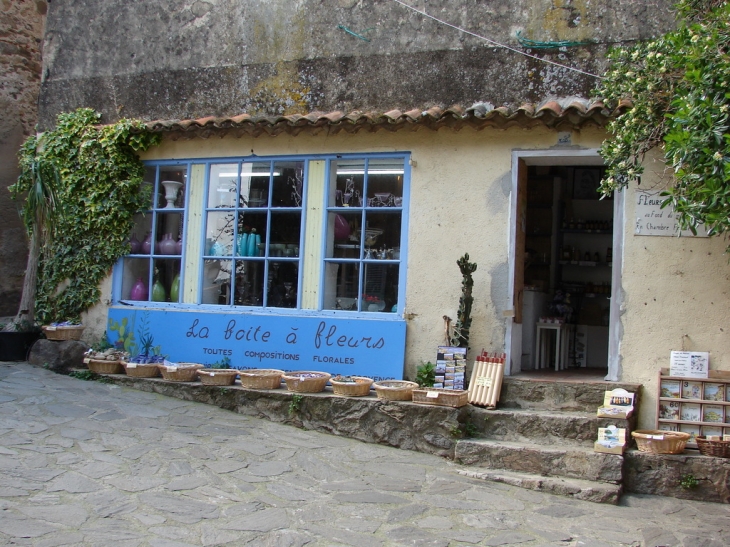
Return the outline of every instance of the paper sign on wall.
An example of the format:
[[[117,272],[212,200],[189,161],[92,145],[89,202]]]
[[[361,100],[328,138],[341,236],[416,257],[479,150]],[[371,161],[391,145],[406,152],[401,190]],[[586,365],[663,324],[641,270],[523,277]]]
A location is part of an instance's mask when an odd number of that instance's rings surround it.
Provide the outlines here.
[[[672,351],[670,359],[670,376],[697,378],[707,378],[709,373],[709,352],[698,352]]]

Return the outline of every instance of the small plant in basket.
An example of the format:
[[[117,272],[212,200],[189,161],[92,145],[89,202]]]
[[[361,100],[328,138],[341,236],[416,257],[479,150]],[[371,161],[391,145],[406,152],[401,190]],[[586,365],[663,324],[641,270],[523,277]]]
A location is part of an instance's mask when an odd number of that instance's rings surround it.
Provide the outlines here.
[[[420,387],[433,387],[435,382],[435,366],[432,362],[427,362],[417,367],[416,381]]]
[[[208,368],[215,369],[231,369],[231,361],[228,356],[224,356],[221,360],[215,362],[208,366]]]

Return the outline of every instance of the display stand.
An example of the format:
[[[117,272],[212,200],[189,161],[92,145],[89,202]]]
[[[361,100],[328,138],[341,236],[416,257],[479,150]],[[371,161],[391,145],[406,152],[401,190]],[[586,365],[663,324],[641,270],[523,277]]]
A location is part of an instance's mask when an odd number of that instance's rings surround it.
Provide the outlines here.
[[[694,378],[670,376],[668,368],[662,368],[659,375],[658,388],[656,429],[690,433],[691,436],[686,446],[690,448],[697,448],[695,437],[700,435],[730,438],[730,371],[709,371],[708,378]]]

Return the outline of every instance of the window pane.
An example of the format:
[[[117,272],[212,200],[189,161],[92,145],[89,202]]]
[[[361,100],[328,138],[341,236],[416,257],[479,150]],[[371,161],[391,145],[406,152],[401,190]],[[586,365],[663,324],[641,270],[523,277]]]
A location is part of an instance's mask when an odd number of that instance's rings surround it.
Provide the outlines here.
[[[153,254],[158,255],[180,255],[182,250],[182,245],[181,241],[183,225],[183,213],[167,213],[161,212],[156,215],[156,226],[155,235],[153,238]]]
[[[210,256],[231,256],[233,252],[234,228],[234,220],[235,216],[233,212],[213,211],[207,212],[206,227],[206,242],[204,250],[204,254]]]
[[[273,261],[269,263],[268,279],[269,277],[267,300],[266,307],[294,308],[297,307],[298,272],[298,262],[294,261],[285,262],[283,261]]]
[[[331,189],[328,206],[333,207],[361,207],[364,193],[365,167],[365,160],[337,160],[332,163],[332,171],[331,173],[334,178],[334,184]]]
[[[202,303],[207,304],[230,304],[230,288],[232,260],[222,260],[206,259],[204,262]]]
[[[237,260],[236,263],[236,269],[234,295],[233,304],[247,306],[263,306],[263,290],[265,278],[265,265],[264,261]]]
[[[122,291],[120,297],[125,300],[146,301],[149,299],[149,271],[150,263],[148,259],[132,258],[128,258],[123,260]]]
[[[362,212],[328,212],[327,251],[326,257],[331,258],[350,258],[357,259],[361,258],[360,254],[361,244],[359,227],[361,223],[362,216]]]
[[[302,207],[304,161],[291,161],[289,162],[274,162],[273,191],[271,207]]]
[[[256,162],[252,163],[243,163],[242,168],[240,194],[239,202],[241,207],[258,208],[268,207],[269,199],[269,187],[271,175],[271,162]]]
[[[157,208],[184,208],[185,202],[187,175],[187,166],[160,166],[160,183],[158,187],[158,193]]]
[[[368,162],[367,193],[367,207],[398,207],[402,206],[404,164],[402,158],[395,159],[373,159]]]
[[[150,254],[151,250],[151,245],[152,236],[151,231],[152,215],[138,214],[134,216],[134,224],[130,238],[131,249],[130,254],[134,255],[141,254]]]
[[[364,284],[361,305],[361,311],[368,312],[390,312],[397,308],[399,266],[396,264],[390,264],[366,263],[364,266]]]
[[[359,303],[359,278],[360,266],[359,262],[328,262],[325,266],[325,296],[324,309],[335,310],[348,310],[357,311]]]
[[[180,261],[176,259],[154,259],[154,266],[153,285],[150,291],[150,301],[167,302],[173,301],[173,296],[176,303],[179,299],[179,287]],[[177,284],[177,288],[173,290],[174,284]]]
[[[235,198],[236,194],[239,167],[237,163],[228,163],[226,164],[213,164],[210,168],[210,177],[208,189],[208,195],[207,208],[232,208],[236,206],[236,202]]]
[[[269,244],[271,245],[269,256],[281,256],[294,257],[299,255],[299,245],[301,234],[301,212],[296,211],[290,212],[271,212],[271,218]],[[271,252],[275,245],[281,252],[278,254]]]

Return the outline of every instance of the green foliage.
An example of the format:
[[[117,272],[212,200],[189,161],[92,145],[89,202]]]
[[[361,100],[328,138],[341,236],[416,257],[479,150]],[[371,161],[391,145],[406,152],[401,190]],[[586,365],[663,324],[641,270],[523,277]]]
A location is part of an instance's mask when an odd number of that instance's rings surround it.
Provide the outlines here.
[[[433,387],[435,380],[435,366],[432,362],[427,362],[417,367],[416,381],[420,387]]]
[[[289,405],[288,410],[289,414],[291,415],[295,414],[299,412],[301,408],[301,404],[303,400],[303,396],[298,394],[293,394]]]
[[[111,125],[99,125],[101,115],[91,109],[86,108],[59,115],[55,129],[27,139],[19,152],[21,172],[18,182],[9,188],[15,198],[32,195],[38,169],[52,169],[58,178],[54,196],[56,213],[53,224],[52,239],[43,246],[39,268],[36,312],[40,322],[47,323],[59,320],[80,319],[80,314],[100,300],[99,285],[119,258],[129,252],[128,236],[133,224],[133,214],[146,210],[149,203],[149,188],[143,184],[144,168],[137,153],[159,143],[159,135],[149,133],[140,121],[123,119]],[[27,197],[22,214],[27,225],[35,209]]]
[[[231,361],[229,357],[228,356],[224,356],[221,360],[215,362],[209,366],[209,368],[218,369],[230,369],[231,367]]]
[[[86,381],[95,380],[99,378],[98,374],[90,370],[78,370],[69,372],[69,376],[78,379]]]
[[[96,342],[91,345],[91,349],[97,352],[102,352],[106,350],[115,347],[108,342],[106,330],[100,340]]]
[[[663,150],[664,158],[674,175],[674,184],[661,194],[665,197],[662,207],[672,206],[676,212],[680,228],[695,231],[698,224],[704,223],[710,234],[721,234],[730,230],[730,57],[730,2],[715,0],[682,0],[676,5],[681,19],[676,30],[653,40],[630,47],[614,49],[609,55],[610,66],[597,92],[613,108],[621,105],[621,100],[630,99],[632,106],[608,125],[610,137],[602,144],[601,153],[608,167],[600,190],[605,194],[621,189],[644,173],[642,163],[646,153],[653,148]]]
[[[700,484],[697,478],[690,474],[686,474],[688,475],[683,475],[680,479],[680,486],[684,489],[691,489],[695,488]]]
[[[478,428],[472,421],[468,420],[452,427],[450,429],[451,436],[458,439],[461,438],[471,438],[476,437],[478,433]]]
[[[469,263],[469,253],[465,253],[465,255],[456,261],[462,275],[462,295],[460,298],[457,319],[453,327],[453,331],[450,338],[450,342],[452,346],[457,347],[468,348],[470,334],[471,316],[471,312],[473,301],[472,291],[474,283],[472,274],[477,268],[477,263]]]

